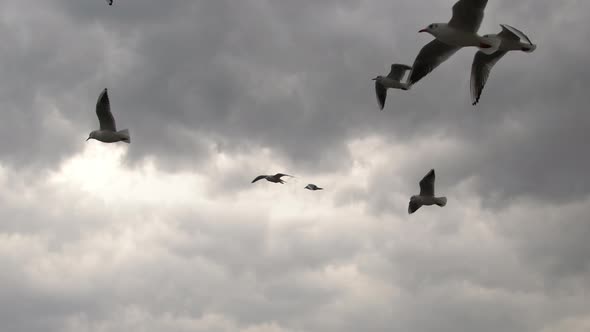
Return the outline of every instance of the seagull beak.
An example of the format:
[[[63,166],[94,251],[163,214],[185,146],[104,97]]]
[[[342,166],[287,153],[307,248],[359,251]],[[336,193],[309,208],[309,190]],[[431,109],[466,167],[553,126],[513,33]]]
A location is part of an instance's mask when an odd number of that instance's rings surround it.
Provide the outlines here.
[[[91,138],[89,137],[85,140],[87,141]]]
[[[418,33],[427,32],[429,31],[426,29],[422,29],[418,31],[420,32]]]

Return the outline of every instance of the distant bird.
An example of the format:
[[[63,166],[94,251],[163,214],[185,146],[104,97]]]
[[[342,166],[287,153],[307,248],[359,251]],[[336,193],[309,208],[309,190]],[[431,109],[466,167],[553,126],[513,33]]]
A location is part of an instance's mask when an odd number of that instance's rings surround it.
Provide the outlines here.
[[[113,0],[106,0],[109,5],[112,6],[113,4]]]
[[[423,47],[417,56],[413,65],[413,69],[407,82],[411,86],[428,74],[460,49],[463,47],[468,47],[472,46],[480,48],[485,54],[491,54],[497,51],[501,41],[495,38],[483,37],[476,35],[484,16],[484,10],[487,4],[488,0],[458,0],[453,7],[453,14],[451,20],[447,23],[435,23],[431,24],[426,28],[419,31],[429,33],[437,38]]]
[[[435,197],[434,188],[435,176],[435,172],[433,168],[427,174],[419,183],[420,187],[420,194],[412,196],[409,203],[408,209],[408,213],[411,214],[418,210],[423,205],[429,206],[435,204],[441,207],[445,206],[447,202],[447,197]]]
[[[392,64],[390,72],[386,77],[379,75],[371,80],[375,80],[375,89],[378,102],[381,110],[383,110],[387,94],[387,89],[390,88],[408,90],[409,88],[408,84],[400,82],[405,74],[405,72],[412,69],[412,67],[402,64]]]
[[[280,178],[286,176],[290,177],[294,177],[293,176],[281,173],[278,173],[274,175],[260,175],[255,178],[251,183],[254,183],[262,179],[266,179],[267,181],[275,183],[279,183],[283,184],[286,182],[284,181]]]
[[[130,144],[130,136],[128,128],[117,132],[114,116],[111,114],[110,103],[106,87],[99,96],[96,105],[96,113],[98,117],[100,125],[100,130],[95,130],[90,133],[87,141],[90,139],[95,139],[102,142],[111,143],[122,141]]]
[[[303,189],[307,189],[313,191],[319,190],[323,190],[324,189],[317,186],[314,184],[309,184]]]
[[[528,37],[518,29],[501,23],[502,31],[494,35],[484,35],[484,37],[493,37],[501,40],[501,44],[498,51],[492,54],[486,54],[480,51],[476,53],[472,64],[471,77],[471,92],[472,104],[475,105],[479,102],[483,89],[494,65],[509,51],[522,51],[527,53],[531,53],[536,49],[536,45],[532,43]]]

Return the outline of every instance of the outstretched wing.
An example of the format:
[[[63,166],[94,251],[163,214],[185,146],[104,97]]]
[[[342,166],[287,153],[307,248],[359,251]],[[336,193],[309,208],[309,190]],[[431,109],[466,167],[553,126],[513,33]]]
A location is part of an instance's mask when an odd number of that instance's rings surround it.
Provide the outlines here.
[[[377,81],[375,81],[375,91],[378,103],[381,110],[383,110],[387,95],[387,88]]]
[[[260,175],[256,177],[251,183],[254,183],[262,179],[264,179],[268,176],[264,175]]]
[[[478,32],[484,16],[484,11],[487,4],[488,0],[458,0],[452,8],[453,14],[451,20],[449,21],[449,25],[455,28],[471,32]]]
[[[529,38],[521,31],[513,27],[506,24],[500,24],[501,28],[502,26],[502,31],[499,35],[505,38],[510,38],[516,40],[523,40],[527,42],[532,45],[533,44]],[[510,35],[514,37],[509,37]]]
[[[402,64],[393,64],[392,63],[390,72],[387,76],[387,77],[397,81],[401,81],[406,71],[410,70],[413,68],[412,67]]]
[[[490,74],[492,67],[508,52],[504,51],[498,51],[490,55],[488,55],[480,51],[475,54],[472,65],[470,82],[470,86],[472,105],[476,105],[479,101],[484,87]]]
[[[420,196],[434,196],[434,191],[435,173],[434,169],[431,169],[424,177],[419,183],[420,187]]]
[[[109,99],[106,87],[99,96],[97,101],[96,108],[96,113],[98,117],[100,125],[100,130],[116,131],[116,126],[114,118],[111,112]]]
[[[432,71],[456,52],[460,48],[446,44],[435,39],[423,47],[417,56],[412,67],[412,71],[408,80],[409,85],[415,84],[417,82]]]
[[[273,176],[279,179],[284,176],[293,177],[293,176],[286,174],[280,173],[278,173]]]

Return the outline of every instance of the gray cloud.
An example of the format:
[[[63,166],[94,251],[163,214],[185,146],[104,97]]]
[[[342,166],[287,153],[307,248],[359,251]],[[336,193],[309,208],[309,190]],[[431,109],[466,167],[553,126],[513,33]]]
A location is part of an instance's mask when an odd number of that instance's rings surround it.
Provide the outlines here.
[[[324,331],[581,331],[588,325],[588,272],[587,217],[590,159],[585,152],[589,119],[585,86],[589,79],[588,44],[590,4],[577,2],[490,0],[481,32],[497,32],[501,22],[523,29],[540,47],[532,54],[511,53],[495,66],[478,108],[469,105],[468,82],[473,50],[462,50],[408,92],[390,91],[385,111],[379,112],[370,78],[387,72],[392,62],[410,63],[429,38],[415,32],[430,21],[447,21],[453,1],[227,1],[118,1],[111,8],[102,1],[55,0],[36,3],[1,1],[0,34],[6,45],[0,52],[0,106],[2,110],[0,152],[0,258],[5,272],[0,277],[0,320],[8,331],[241,331],[245,332]],[[119,128],[130,128],[133,143],[125,147],[124,160],[111,171],[110,154],[121,149],[114,144],[103,149],[83,141],[98,124],[94,112],[97,95],[107,86]],[[406,215],[407,199],[419,190],[417,182],[431,168],[437,169],[437,191],[449,197],[448,207],[424,209],[410,218]],[[250,182],[255,175],[282,171],[298,176],[283,186]],[[302,191],[308,181],[327,187],[321,194]],[[99,166],[84,164],[67,168],[74,158],[93,158]],[[122,201],[109,200],[107,190],[117,192]],[[102,177],[91,174],[107,168],[110,173]]]

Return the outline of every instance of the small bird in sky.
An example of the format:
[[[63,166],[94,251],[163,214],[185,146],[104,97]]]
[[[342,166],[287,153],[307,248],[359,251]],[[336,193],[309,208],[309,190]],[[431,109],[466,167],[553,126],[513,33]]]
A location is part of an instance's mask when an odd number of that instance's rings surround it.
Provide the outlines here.
[[[293,177],[293,176],[286,174],[280,173],[278,173],[274,175],[260,175],[255,178],[251,183],[254,183],[262,179],[265,179],[270,182],[275,183],[279,183],[283,184],[286,182],[280,178],[285,177],[283,176]]]
[[[117,131],[114,117],[111,112],[109,99],[106,87],[101,93],[98,98],[96,106],[96,113],[98,117],[101,129],[92,131],[86,141],[93,139],[106,143],[112,143],[122,141],[130,144],[130,135],[128,129]]]
[[[390,72],[386,77],[379,75],[371,80],[375,80],[375,90],[378,102],[381,110],[384,108],[385,102],[387,95],[387,89],[390,88],[408,90],[409,88],[408,84],[400,82],[405,74],[405,72],[412,69],[411,67],[403,64],[392,64]]]
[[[323,188],[321,188],[314,184],[309,184],[303,189],[307,189],[313,191],[319,190],[323,190]]]
[[[408,213],[411,214],[418,210],[421,206],[426,205],[426,206],[435,205],[435,204],[441,207],[445,206],[447,202],[447,197],[435,197],[434,188],[435,176],[435,172],[433,168],[426,175],[419,183],[420,189],[420,194],[412,196],[409,203],[408,209]]]

